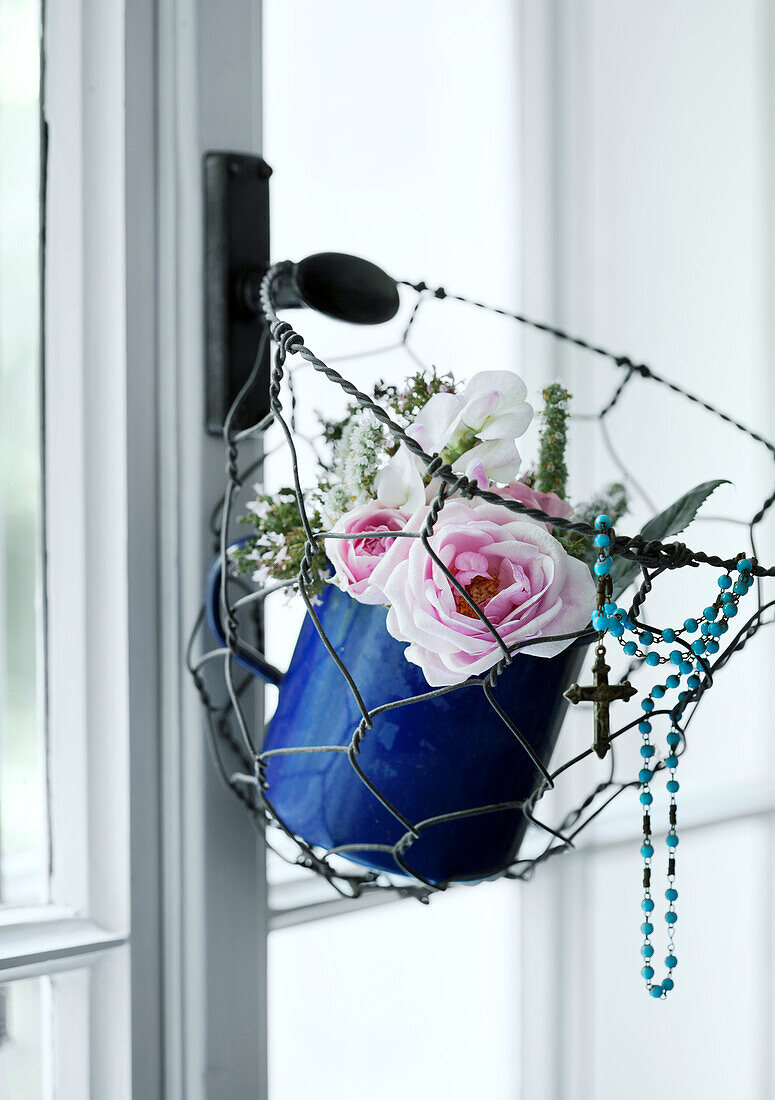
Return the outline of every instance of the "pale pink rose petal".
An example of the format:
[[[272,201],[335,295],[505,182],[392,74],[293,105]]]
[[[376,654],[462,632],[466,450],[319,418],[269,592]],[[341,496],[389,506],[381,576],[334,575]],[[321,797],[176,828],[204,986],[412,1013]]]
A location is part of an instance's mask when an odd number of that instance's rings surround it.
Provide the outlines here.
[[[588,624],[595,602],[595,584],[587,565],[569,556],[544,525],[519,518],[499,506],[481,502],[475,505],[456,499],[448,502],[439,514],[429,545],[481,608],[508,647],[527,645],[523,651],[539,656],[553,656],[569,646],[570,640],[546,641],[552,636],[581,630]],[[405,658],[420,666],[430,686],[447,686],[484,673],[499,660],[502,652],[492,634],[460,596],[438,565],[432,561],[419,539],[395,539],[372,572],[372,583],[383,592],[390,606],[387,618],[388,631],[399,640],[409,643]],[[423,506],[406,521],[406,530],[420,531],[429,511]]]
[[[572,514],[572,506],[553,492],[540,492],[531,488],[520,481],[514,481],[504,487],[493,486],[493,491],[506,499],[515,500],[532,508],[539,509],[551,516],[564,519],[570,518]],[[548,530],[552,531],[552,525],[547,523]],[[513,512],[514,518],[521,518],[517,514]]]
[[[360,602],[368,604],[377,604],[387,602],[381,589],[373,584],[373,572],[393,543],[400,541],[388,537],[370,536],[371,532],[402,530],[406,522],[405,514],[396,509],[381,506],[375,501],[370,501],[353,509],[342,516],[331,530],[349,534],[362,533],[363,537],[356,539],[340,539],[328,538],[324,540],[326,553],[334,569],[334,581],[341,589]]]

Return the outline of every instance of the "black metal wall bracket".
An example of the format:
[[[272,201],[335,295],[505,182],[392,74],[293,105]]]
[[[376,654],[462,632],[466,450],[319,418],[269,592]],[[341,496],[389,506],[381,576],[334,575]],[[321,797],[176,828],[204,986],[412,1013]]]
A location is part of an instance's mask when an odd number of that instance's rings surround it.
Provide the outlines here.
[[[229,409],[254,366],[263,322],[259,298],[260,282],[269,265],[269,178],[272,170],[260,157],[233,152],[207,152],[204,157],[206,367],[206,426],[209,433],[220,436]],[[241,405],[233,427],[243,428],[258,422],[269,410],[269,350],[267,342],[257,380]]]

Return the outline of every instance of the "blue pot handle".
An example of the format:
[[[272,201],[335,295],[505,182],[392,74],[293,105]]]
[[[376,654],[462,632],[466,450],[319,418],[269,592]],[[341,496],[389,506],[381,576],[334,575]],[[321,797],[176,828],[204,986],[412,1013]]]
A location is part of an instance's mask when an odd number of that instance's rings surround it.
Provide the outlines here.
[[[204,606],[206,622],[213,637],[220,647],[226,647],[227,643],[221,617],[221,558],[219,554],[214,560],[208,571],[205,585]],[[234,656],[235,662],[248,671],[274,686],[280,686],[285,674],[266,661],[263,656],[255,652],[238,651]],[[229,550],[241,547],[252,540],[244,537],[233,544]]]

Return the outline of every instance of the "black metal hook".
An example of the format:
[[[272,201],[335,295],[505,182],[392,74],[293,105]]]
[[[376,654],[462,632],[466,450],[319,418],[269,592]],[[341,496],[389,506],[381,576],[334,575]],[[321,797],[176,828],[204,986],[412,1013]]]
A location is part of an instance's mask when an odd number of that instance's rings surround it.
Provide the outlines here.
[[[276,309],[307,307],[333,318],[353,324],[369,325],[380,324],[390,320],[396,315],[399,307],[399,295],[396,280],[370,261],[352,255],[335,252],[323,252],[310,255],[284,269],[272,283],[272,303]]]

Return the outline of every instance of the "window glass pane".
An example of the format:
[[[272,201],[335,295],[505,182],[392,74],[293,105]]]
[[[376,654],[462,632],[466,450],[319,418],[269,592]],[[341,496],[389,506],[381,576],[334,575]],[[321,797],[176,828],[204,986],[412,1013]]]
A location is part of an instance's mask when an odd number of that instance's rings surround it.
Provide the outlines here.
[[[44,760],[38,691],[40,501],[39,256],[40,129],[39,120],[39,8],[37,0],[0,0],[0,903],[15,904],[45,899],[45,801]]]
[[[44,1084],[44,1056],[47,1046],[43,1035],[47,1003],[50,992],[49,979],[36,978],[0,985],[0,1100],[35,1100],[46,1095]]]
[[[265,0],[264,110],[266,159],[272,165],[272,255],[278,260],[330,249],[364,255],[398,278],[423,279],[499,302],[519,301],[519,104],[515,91],[517,21],[514,6],[489,1],[476,6],[400,0],[388,7],[348,1],[338,7],[336,20],[315,0]],[[322,1100],[419,1096],[511,1098],[519,1091],[518,892],[512,883],[454,890],[426,906],[406,901],[273,933],[270,939],[270,1093],[275,1100],[312,1096]],[[471,309],[440,301],[422,311],[414,331],[414,350],[426,362],[463,379],[485,367],[520,368],[518,330],[494,317],[483,322]],[[305,310],[291,320],[323,359],[399,342],[411,304],[408,294],[396,321],[373,329],[337,324]],[[340,391],[301,364],[297,376],[297,422],[300,434],[315,432],[315,410],[333,418],[344,407]],[[405,350],[343,363],[342,371],[367,391],[380,378],[397,383],[418,368]],[[270,659],[286,665],[303,610],[278,595],[266,618]],[[289,483],[289,460],[284,448],[270,458],[265,479],[272,490]],[[309,485],[315,473],[313,452],[301,444],[302,481]],[[293,95],[285,61],[294,52]],[[532,384],[539,387],[544,377],[534,370]],[[268,451],[280,437],[267,438]]]
[[[415,902],[399,902],[376,909],[275,932],[270,938],[269,1035],[270,1096],[275,1100],[292,1100],[313,1096],[318,1100],[393,1100],[400,1095],[466,1100],[477,1095],[493,1100],[509,1100],[518,1094],[520,1065],[518,908],[521,894],[514,883],[501,882],[472,889],[460,888],[424,907]]]
[[[765,821],[750,821],[683,833],[680,851],[676,987],[666,1002],[656,1005],[647,994],[641,977],[638,843],[587,858],[585,883],[591,904],[583,920],[583,945],[578,943],[578,958],[583,968],[577,1021],[579,1064],[568,1068],[580,1083],[578,1094],[608,1100],[625,1096],[630,1100],[643,1100],[654,1095],[656,1080],[668,1081],[670,1094],[690,1100],[772,1095],[764,1079],[771,1045],[770,990],[772,983],[770,870],[772,858],[772,826]],[[655,897],[659,919],[654,936],[657,978],[664,977],[663,868],[655,865]],[[649,1051],[660,1052],[651,1072],[641,1072]],[[680,1049],[668,1055],[678,1035]],[[560,1055],[572,1059],[568,1045]]]
[[[771,294],[770,176],[767,164],[771,85],[762,33],[763,6],[757,2],[664,4],[622,4],[614,0],[584,6],[585,36],[574,44],[574,61],[580,68],[569,95],[584,92],[582,142],[588,142],[588,155],[575,161],[568,189],[576,197],[574,215],[583,226],[586,248],[576,260],[570,231],[560,246],[568,256],[569,315],[559,318],[585,334],[653,366],[661,375],[701,395],[753,429],[773,437]],[[747,527],[713,520],[714,515],[748,521],[772,489],[772,461],[765,449],[696,406],[656,385],[635,381],[606,422],[612,444],[648,494],[653,507],[633,493],[632,516],[619,526],[629,532],[692,486],[713,477],[730,479],[709,501],[698,520],[678,537],[691,547],[729,556],[750,547]],[[773,659],[772,639],[766,630],[720,674],[692,724],[689,751],[682,766],[682,790],[772,779],[772,711],[768,675]],[[678,623],[703,608],[716,590],[716,571],[701,567],[660,579],[646,608],[648,621],[662,625]],[[611,463],[595,425],[577,426],[574,469],[581,470],[589,454],[589,479],[602,480]],[[579,392],[593,408],[587,385],[597,381],[599,397],[612,392],[612,375],[575,356]],[[775,553],[775,515],[757,529],[758,557],[769,565]],[[729,731],[745,721],[746,752],[726,753]],[[629,750],[629,775],[638,771],[636,738],[622,746],[622,763]],[[742,603],[739,622],[754,613],[754,596]]]
[[[84,966],[0,984],[0,1100],[86,1100],[91,1097],[108,1100],[127,1100],[130,1093],[129,1044],[128,948],[111,949]]]

